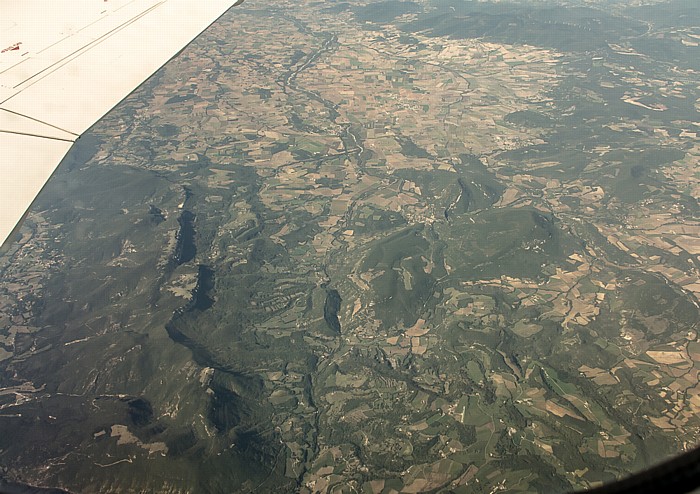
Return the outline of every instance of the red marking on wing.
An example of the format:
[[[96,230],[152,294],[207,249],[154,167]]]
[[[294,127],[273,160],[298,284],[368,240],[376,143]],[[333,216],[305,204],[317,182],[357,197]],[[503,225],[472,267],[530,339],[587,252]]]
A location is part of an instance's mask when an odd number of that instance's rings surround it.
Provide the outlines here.
[[[20,49],[20,44],[21,46],[22,42],[17,42],[12,45],[1,50],[0,53],[4,53],[10,51],[15,51]]]

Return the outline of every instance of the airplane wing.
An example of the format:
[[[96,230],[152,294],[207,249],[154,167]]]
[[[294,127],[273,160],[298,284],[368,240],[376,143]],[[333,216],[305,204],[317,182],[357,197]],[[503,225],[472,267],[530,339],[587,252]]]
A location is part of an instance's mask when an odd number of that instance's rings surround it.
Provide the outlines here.
[[[5,242],[76,139],[232,6],[242,0],[0,0],[0,246]]]

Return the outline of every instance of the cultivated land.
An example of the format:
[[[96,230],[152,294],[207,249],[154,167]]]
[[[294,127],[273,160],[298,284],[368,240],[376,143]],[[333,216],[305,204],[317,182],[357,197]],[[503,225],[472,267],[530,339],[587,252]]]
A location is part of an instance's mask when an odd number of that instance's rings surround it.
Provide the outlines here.
[[[563,492],[617,478],[696,445],[700,437],[700,340],[698,334],[700,283],[700,65],[700,15],[691,2],[637,2],[632,6],[560,7],[478,2],[251,3],[228,14],[83,137],[34,205],[19,242],[0,258],[0,472],[5,479],[86,492],[456,492]]]

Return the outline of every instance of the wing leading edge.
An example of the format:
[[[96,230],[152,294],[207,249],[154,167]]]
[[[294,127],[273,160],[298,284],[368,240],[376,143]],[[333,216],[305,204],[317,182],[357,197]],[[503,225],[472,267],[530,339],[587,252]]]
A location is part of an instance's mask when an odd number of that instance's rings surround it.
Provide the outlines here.
[[[237,2],[232,0],[89,0],[30,0],[22,2],[0,1],[0,245],[5,242],[76,139]]]

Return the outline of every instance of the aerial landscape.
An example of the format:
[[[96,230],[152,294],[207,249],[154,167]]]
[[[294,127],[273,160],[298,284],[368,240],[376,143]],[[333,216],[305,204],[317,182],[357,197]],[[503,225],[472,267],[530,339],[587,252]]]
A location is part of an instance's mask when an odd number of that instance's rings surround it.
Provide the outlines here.
[[[247,2],[226,14],[81,138],[36,200],[16,239],[0,252],[0,485],[50,487],[74,493],[422,493],[571,492],[619,479],[700,444],[700,7],[695,0],[380,0]]]

